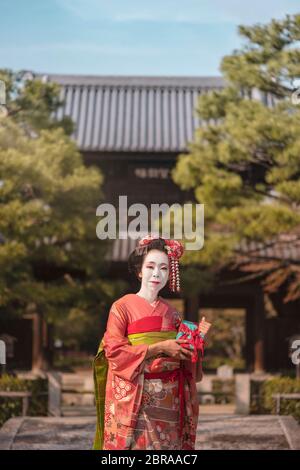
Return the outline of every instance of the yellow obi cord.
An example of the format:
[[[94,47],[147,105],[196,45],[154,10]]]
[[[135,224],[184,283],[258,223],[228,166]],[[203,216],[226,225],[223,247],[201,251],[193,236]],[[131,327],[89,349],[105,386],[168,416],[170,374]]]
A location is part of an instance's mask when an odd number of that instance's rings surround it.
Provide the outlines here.
[[[160,331],[158,332],[149,332],[130,334],[128,336],[129,343],[132,345],[148,344],[148,345],[157,343],[157,342],[170,339],[175,339],[178,332],[174,331]]]

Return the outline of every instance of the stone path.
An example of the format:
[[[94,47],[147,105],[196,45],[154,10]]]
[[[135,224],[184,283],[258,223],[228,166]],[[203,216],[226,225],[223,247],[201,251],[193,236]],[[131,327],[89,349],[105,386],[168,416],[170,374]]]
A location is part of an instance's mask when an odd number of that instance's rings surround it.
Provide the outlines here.
[[[251,449],[266,450],[300,449],[300,427],[292,417],[267,415],[255,416],[244,416],[224,414],[205,415],[201,413],[199,421],[196,449],[202,450],[221,449],[226,450]],[[0,449],[31,450],[45,450],[68,449],[87,450],[91,449],[95,427],[95,417],[64,417],[60,418],[48,417],[21,417],[8,420],[0,430]]]
[[[218,415],[201,415],[199,421],[196,444],[196,449],[209,450],[279,450],[300,449],[300,427],[292,417],[288,416],[261,415],[259,416]]]

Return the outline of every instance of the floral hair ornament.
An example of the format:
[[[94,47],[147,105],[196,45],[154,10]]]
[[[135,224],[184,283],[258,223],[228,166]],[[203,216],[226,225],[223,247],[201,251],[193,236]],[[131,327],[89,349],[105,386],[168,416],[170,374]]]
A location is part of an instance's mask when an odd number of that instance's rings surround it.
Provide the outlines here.
[[[154,240],[158,239],[162,239],[165,243],[165,248],[167,252],[169,259],[170,268],[169,283],[169,287],[172,292],[180,292],[179,262],[179,258],[183,255],[184,249],[183,245],[177,240],[165,239],[157,235],[155,236],[148,235],[140,239],[138,243],[138,249],[146,246]]]

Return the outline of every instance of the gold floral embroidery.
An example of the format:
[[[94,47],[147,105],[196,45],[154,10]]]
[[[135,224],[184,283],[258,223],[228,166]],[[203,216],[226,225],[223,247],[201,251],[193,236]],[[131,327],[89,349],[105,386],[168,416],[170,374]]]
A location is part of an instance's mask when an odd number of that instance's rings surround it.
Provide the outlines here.
[[[114,391],[114,393],[115,399],[120,400],[126,397],[131,390],[132,389],[131,384],[127,381],[115,375],[113,380],[112,381],[112,387]]]

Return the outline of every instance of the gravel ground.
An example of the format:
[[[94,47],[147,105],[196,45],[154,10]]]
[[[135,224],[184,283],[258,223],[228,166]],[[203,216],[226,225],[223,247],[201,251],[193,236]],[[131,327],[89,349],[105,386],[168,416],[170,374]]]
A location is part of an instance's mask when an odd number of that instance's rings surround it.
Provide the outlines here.
[[[300,426],[295,423],[291,417],[279,417],[271,415],[252,416],[226,415],[206,415],[202,413],[199,419],[196,448],[200,450],[237,450],[241,449],[250,450],[288,450],[296,447],[300,441]],[[95,427],[95,417],[64,417],[58,418],[46,417],[13,418],[6,422],[0,431],[0,449],[13,449],[17,450],[36,449],[66,449],[89,450],[92,445]]]

